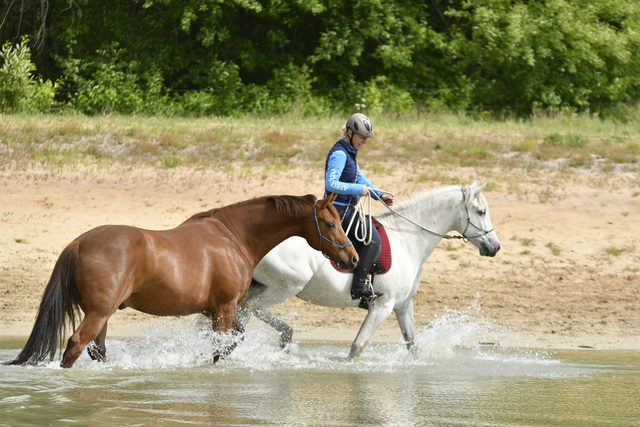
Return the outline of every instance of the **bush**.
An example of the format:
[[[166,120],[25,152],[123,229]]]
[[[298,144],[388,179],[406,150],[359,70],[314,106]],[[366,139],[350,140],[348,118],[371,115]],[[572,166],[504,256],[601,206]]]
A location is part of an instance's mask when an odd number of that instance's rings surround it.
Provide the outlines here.
[[[289,64],[283,68],[274,70],[273,77],[267,84],[269,91],[269,97],[268,110],[272,113],[284,113],[289,112],[295,109],[303,114],[320,115],[326,115],[329,111],[328,103],[320,97],[313,96],[312,84],[316,79],[311,77],[311,70],[305,65],[298,67],[292,64]]]
[[[141,80],[139,74],[132,71],[137,64],[126,59],[126,50],[118,48],[115,43],[110,49],[98,51],[99,57],[96,61],[81,61],[77,59],[70,59],[63,62],[65,69],[63,80],[72,85],[77,85],[77,92],[70,97],[69,103],[72,107],[87,113],[108,112],[118,112],[137,113],[144,112],[153,114],[163,112],[168,105],[168,97],[163,94],[164,90],[162,76],[157,69],[148,70]]]
[[[386,76],[378,76],[368,82],[366,92],[364,98],[366,102],[367,110],[373,113],[404,114],[410,112],[414,105],[414,101],[408,91],[399,89],[395,85],[391,84]]]
[[[55,87],[50,81],[36,80],[33,75],[36,66],[31,62],[31,54],[28,45],[28,39],[25,39],[14,47],[9,43],[5,43],[0,50],[0,58],[3,62],[0,68],[0,111],[7,112],[45,112],[54,106]]]
[[[239,70],[237,65],[231,62],[226,62],[216,61],[210,68],[206,79],[207,85],[204,91],[187,92],[182,95],[175,98],[174,101],[178,109],[200,116],[205,115],[234,115],[243,109],[243,102],[241,94],[242,84],[239,74]]]

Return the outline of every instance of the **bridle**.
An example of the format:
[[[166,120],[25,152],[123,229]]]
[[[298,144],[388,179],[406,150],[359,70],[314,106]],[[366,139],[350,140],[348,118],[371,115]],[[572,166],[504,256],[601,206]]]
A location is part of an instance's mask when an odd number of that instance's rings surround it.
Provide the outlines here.
[[[475,238],[483,236],[490,233],[490,232],[494,231],[494,227],[490,230],[484,230],[476,225],[471,221],[469,212],[468,207],[466,201],[466,197],[464,189],[465,188],[461,188],[462,193],[463,197],[463,202],[465,206],[465,209],[467,217],[467,225],[465,229],[462,233],[462,236],[449,236],[455,238],[462,238],[466,244],[470,238]],[[466,236],[466,233],[470,225],[482,233],[477,235],[470,237]]]
[[[322,248],[323,239],[335,246],[339,248],[336,258],[335,262],[339,265],[339,256],[342,249],[348,246],[354,244],[350,241],[345,245],[340,245],[332,241],[324,236],[323,235],[320,229],[319,224],[317,213],[317,206],[318,200],[316,200],[314,204],[314,217],[316,224],[318,233],[320,237],[320,250],[322,254],[325,258],[330,259],[324,252]]]

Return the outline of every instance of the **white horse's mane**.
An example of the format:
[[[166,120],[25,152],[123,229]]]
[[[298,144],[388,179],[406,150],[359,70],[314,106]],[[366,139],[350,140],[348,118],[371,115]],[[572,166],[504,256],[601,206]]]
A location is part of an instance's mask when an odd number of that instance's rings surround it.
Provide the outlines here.
[[[454,185],[422,190],[405,198],[392,208],[399,213],[406,214],[411,211],[419,208],[423,209],[435,200],[436,196],[442,192],[448,191],[453,189],[460,190],[461,187]],[[379,214],[375,215],[375,218],[387,221],[398,218],[394,213],[389,210],[386,210]],[[480,208],[488,210],[488,204],[485,198],[481,192],[476,199]],[[472,201],[470,200],[471,190],[465,194],[465,201],[469,207]]]
[[[455,186],[447,186],[443,187],[439,187],[423,190],[408,196],[393,206],[393,209],[404,214],[416,208],[422,207],[426,204],[432,203],[435,198],[436,193],[443,192],[454,188],[458,189],[461,187]],[[387,219],[394,216],[393,212],[387,210],[380,214],[376,215],[376,218]]]

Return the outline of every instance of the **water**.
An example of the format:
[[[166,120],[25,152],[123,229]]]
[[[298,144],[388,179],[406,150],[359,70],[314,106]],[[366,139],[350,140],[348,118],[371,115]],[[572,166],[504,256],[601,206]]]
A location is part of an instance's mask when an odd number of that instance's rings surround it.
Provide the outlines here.
[[[349,342],[298,342],[287,352],[280,351],[276,336],[263,327],[250,328],[245,339],[228,359],[214,365],[210,364],[211,333],[198,329],[192,321],[168,320],[162,327],[148,326],[145,337],[122,340],[107,340],[108,363],[92,362],[85,353],[71,370],[59,369],[59,360],[36,367],[0,366],[0,426],[60,425],[79,426],[146,426],[223,425],[348,426],[373,425],[418,426],[640,426],[640,351],[543,351],[505,345],[512,336],[482,321],[466,319],[464,314],[451,313],[435,321],[420,336],[418,354],[410,356],[401,343],[372,344],[356,362],[346,362]],[[9,360],[17,355],[25,340],[0,338],[0,360]],[[500,341],[502,345],[478,345],[487,340]]]

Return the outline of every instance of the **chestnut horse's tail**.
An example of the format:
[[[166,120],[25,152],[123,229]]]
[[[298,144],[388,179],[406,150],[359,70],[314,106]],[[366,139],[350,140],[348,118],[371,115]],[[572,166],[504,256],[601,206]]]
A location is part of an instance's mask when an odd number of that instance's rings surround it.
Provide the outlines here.
[[[67,321],[71,322],[72,330],[75,330],[75,326],[78,315],[78,298],[75,280],[75,273],[79,250],[79,243],[75,241],[66,247],[57,260],[50,279],[45,289],[34,326],[26,345],[15,360],[8,362],[9,365],[22,365],[27,363],[35,365],[44,360],[48,353],[52,361],[54,357],[60,340],[65,341]]]

